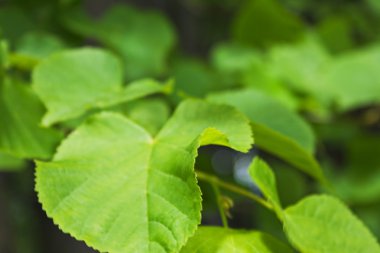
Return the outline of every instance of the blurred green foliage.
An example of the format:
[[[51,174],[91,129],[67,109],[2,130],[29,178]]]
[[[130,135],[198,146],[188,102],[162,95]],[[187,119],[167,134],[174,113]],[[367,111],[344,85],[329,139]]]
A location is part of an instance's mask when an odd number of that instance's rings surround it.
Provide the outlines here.
[[[23,177],[22,169],[32,169],[27,161],[33,158],[50,158],[62,137],[74,129],[84,119],[73,116],[73,121],[63,120],[49,129],[41,127],[41,120],[46,111],[41,102],[44,98],[31,88],[31,72],[48,57],[62,50],[88,46],[103,47],[111,53],[123,70],[118,80],[111,83],[101,83],[109,88],[144,77],[165,80],[173,78],[176,84],[170,96],[155,95],[154,99],[143,98],[116,106],[112,109],[123,113],[152,133],[157,133],[179,102],[188,97],[197,97],[233,105],[248,116],[256,136],[255,152],[266,158],[272,166],[277,176],[278,193],[284,205],[293,204],[311,192],[326,192],[325,188],[311,181],[310,175],[322,180],[322,170],[326,176],[333,193],[347,203],[379,239],[380,237],[380,122],[380,4],[377,0],[356,1],[344,0],[243,0],[237,1],[193,0],[177,2],[173,1],[155,5],[147,1],[112,5],[99,1],[57,0],[0,1],[0,159],[1,177],[6,177],[11,172]],[[284,239],[281,225],[259,207],[249,207],[250,214],[245,214],[245,202],[239,197],[234,196],[231,225],[237,227],[257,228]],[[230,152],[231,166],[222,174],[211,161],[219,150],[211,148],[200,152],[197,167],[216,174],[227,181],[240,182],[248,174],[238,175],[237,154]],[[213,213],[204,223],[219,223],[216,204],[208,198],[213,193],[209,187],[201,185],[205,192],[204,214]],[[9,244],[0,246],[0,252],[21,253],[28,245],[19,246]],[[2,207],[9,211],[17,201],[8,199]],[[19,211],[28,218],[33,207],[24,207]],[[26,220],[17,225],[16,231],[29,226]],[[33,246],[37,252],[50,252],[43,246]],[[84,110],[89,114],[98,109],[86,105]],[[104,64],[104,69],[119,70],[111,64]],[[13,192],[22,186],[6,184]],[[102,80],[95,75],[101,72],[94,70],[94,81]],[[84,68],[94,66],[89,62],[80,66]],[[79,86],[87,77],[74,84]],[[22,235],[12,234],[15,239]],[[23,240],[27,245],[32,240]]]

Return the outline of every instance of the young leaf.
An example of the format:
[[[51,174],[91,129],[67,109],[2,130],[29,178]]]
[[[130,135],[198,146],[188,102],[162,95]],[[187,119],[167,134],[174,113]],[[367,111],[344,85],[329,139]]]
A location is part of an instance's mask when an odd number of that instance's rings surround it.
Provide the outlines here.
[[[114,5],[97,21],[92,21],[82,14],[68,15],[65,19],[65,24],[75,32],[86,37],[91,37],[96,39],[108,47],[117,51],[122,57],[124,64],[126,75],[129,80],[139,78],[146,76],[155,76],[162,73],[166,67],[166,59],[176,40],[174,30],[172,26],[166,18],[158,12],[150,11],[141,11],[130,6],[122,5]]]
[[[201,197],[194,170],[194,163],[199,145],[214,144],[226,145],[240,151],[248,151],[252,143],[250,127],[245,117],[229,106],[221,106],[195,100],[189,100],[182,103],[157,136],[153,137],[144,129],[119,114],[111,113],[102,113],[88,119],[86,123],[73,132],[61,145],[52,162],[37,162],[36,177],[36,189],[44,209],[63,230],[98,250],[112,253],[135,252],[177,252],[195,231],[200,221]]]
[[[228,253],[232,252],[239,253],[289,253],[294,252],[289,247],[270,235],[256,231],[235,230],[221,227],[200,227],[194,236],[190,238],[187,244],[181,251],[181,253]]]
[[[48,111],[43,120],[43,125],[50,125],[62,121],[75,118],[80,116],[92,108],[102,108],[111,106],[119,103],[128,101],[154,93],[164,91],[166,88],[153,80],[147,79],[136,81],[126,87],[121,86],[123,78],[121,64],[111,53],[99,49],[89,48],[70,50],[60,52],[49,57],[36,67],[33,72],[33,87],[47,107]]]
[[[285,231],[292,244],[302,252],[329,253],[339,253],[343,252],[358,253],[379,253],[380,249],[379,245],[371,234],[361,221],[356,218],[345,205],[335,198],[327,195],[321,195],[319,196],[311,196],[304,199],[295,205],[287,208],[284,213],[284,223]]]
[[[249,173],[254,182],[259,188],[263,194],[268,200],[275,208],[275,210],[279,215],[281,212],[281,204],[278,195],[275,176],[271,169],[264,161],[259,158],[254,158],[249,168]]]
[[[62,136],[60,133],[54,130],[40,127],[40,121],[45,110],[43,106],[31,89],[30,87],[16,82],[7,81],[0,85],[0,150],[7,153],[20,158],[35,158],[46,159],[51,157]]]
[[[324,177],[320,167],[313,157],[312,154],[314,147],[314,136],[309,126],[296,114],[286,108],[276,101],[258,91],[250,90],[242,90],[240,91],[232,91],[212,94],[207,98],[211,101],[228,104],[234,106],[242,112],[246,114],[252,123],[253,130],[255,134],[256,144],[261,148],[280,157],[294,166],[323,182]]]

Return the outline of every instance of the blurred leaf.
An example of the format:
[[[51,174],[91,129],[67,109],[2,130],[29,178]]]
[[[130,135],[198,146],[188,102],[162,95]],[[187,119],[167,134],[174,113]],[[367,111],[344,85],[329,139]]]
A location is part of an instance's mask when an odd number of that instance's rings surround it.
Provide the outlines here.
[[[322,183],[327,183],[323,172],[319,164],[312,154],[299,145],[297,142],[263,125],[252,122],[252,127],[255,134],[255,139],[258,146],[264,150],[277,156],[281,158],[298,169],[320,181]]]
[[[5,71],[9,64],[8,45],[5,40],[0,40],[0,82],[2,82],[5,75]]]
[[[15,66],[20,69],[27,71],[32,70],[38,63],[40,61],[51,54],[57,51],[61,50],[65,48],[65,44],[61,40],[54,36],[46,33],[36,32],[32,32],[24,35],[19,41],[16,45],[15,52],[9,56],[11,65]]]
[[[226,43],[215,47],[212,53],[212,62],[218,73],[218,75],[222,77],[221,81],[227,82],[230,87],[237,84],[261,90],[270,96],[276,99],[291,109],[296,109],[298,105],[298,102],[294,96],[287,88],[272,72],[273,72],[269,67],[263,54],[258,51],[251,48]]]
[[[57,131],[40,127],[40,121],[45,110],[29,86],[10,81],[0,84],[1,93],[0,91],[0,150],[10,154],[17,157],[34,159],[33,158],[47,159],[51,157],[62,136]]]
[[[380,158],[378,152],[380,149],[380,139],[378,136],[368,135],[358,135],[348,143],[347,160],[346,171],[345,169],[344,174],[337,177],[335,185],[337,192],[342,199],[351,204],[366,204],[375,202],[380,200]]]
[[[87,37],[94,38],[108,47],[118,52],[122,57],[124,64],[126,76],[128,80],[149,76],[156,76],[162,74],[166,69],[166,62],[168,54],[175,44],[176,38],[174,30],[166,17],[155,11],[141,11],[130,6],[118,5],[113,5],[100,20],[93,21],[81,14],[67,15],[64,20],[65,24],[75,32]]]
[[[359,208],[355,208],[355,212],[358,216],[368,227],[374,234],[377,238],[379,241],[380,235],[380,221],[379,217],[380,203],[376,203],[376,204],[369,206],[364,206]]]
[[[273,164],[272,168],[275,168],[275,173],[277,176],[277,183],[278,193],[282,203],[284,207],[285,206],[293,204],[303,197],[309,192],[309,187],[310,183],[305,179],[304,175],[298,171],[294,170],[283,164],[277,163]]]
[[[91,48],[78,49],[63,51],[49,57],[36,67],[33,72],[33,87],[47,107],[48,111],[44,117],[42,123],[48,125],[78,117],[93,108],[105,108],[120,103],[125,102],[155,93],[165,91],[170,87],[161,85],[159,83],[149,79],[138,80],[125,87],[123,86],[122,69],[119,60],[108,52],[99,49]]]
[[[239,253],[248,253],[246,252],[255,253],[289,253],[293,252],[289,247],[277,239],[267,234],[261,232],[255,231],[236,230],[219,227],[207,227],[199,227],[196,232],[195,236],[191,237],[185,247],[179,252],[184,253],[228,253],[232,252]]]
[[[3,153],[0,152],[0,171],[16,171],[24,167],[24,161],[18,158],[11,156],[7,154]]]
[[[187,95],[194,97],[203,97],[210,92],[216,89],[218,84],[217,80],[217,76],[204,64],[200,61],[193,59],[182,59],[174,62],[172,70],[172,75],[176,82],[175,89]]]
[[[266,47],[277,43],[292,42],[300,38],[303,33],[304,26],[301,20],[283,7],[276,0],[252,0],[246,2],[241,8],[233,25],[233,35],[235,40],[243,44],[260,47]]]
[[[120,107],[120,108],[128,118],[145,128],[151,135],[157,134],[162,127],[170,116],[170,109],[168,105],[164,100],[160,99],[155,99],[149,98],[151,99],[143,99],[134,101],[126,104]]]
[[[335,180],[334,185],[338,195],[345,201],[351,204],[362,204],[371,203],[380,200],[380,169],[378,166],[377,171],[372,173],[371,177],[366,179],[358,178],[354,178],[347,176],[342,176]]]
[[[380,46],[376,45],[371,47],[344,54],[334,60],[327,70],[326,77],[326,86],[336,96],[338,105],[341,110],[347,110],[377,102],[380,102],[380,74],[379,70],[380,62]]]
[[[227,146],[242,152],[248,151],[253,141],[248,121],[243,115],[230,106],[216,105],[196,100],[187,100],[181,104],[160,132],[154,137],[136,124],[119,114],[111,113],[101,113],[89,119],[64,140],[52,162],[37,162],[36,177],[36,189],[44,209],[64,231],[85,242],[89,245],[103,252],[178,252],[190,236],[195,232],[201,217],[201,195],[194,172],[195,159],[199,146],[214,144]]]
[[[295,113],[289,110],[278,102],[262,92],[251,89],[242,89],[244,90],[229,91],[214,93],[208,96],[208,100],[216,102],[230,104],[236,107],[243,112],[254,122],[268,127],[292,139],[309,152],[312,153],[314,149],[315,142],[313,133],[309,125],[299,116]]]
[[[35,23],[27,15],[27,13],[22,10],[15,7],[3,7],[3,5],[0,9],[0,34],[6,39],[12,42],[16,42],[23,34],[31,30],[35,29]]]
[[[63,41],[57,37],[51,34],[40,32],[30,32],[25,34],[16,45],[16,50],[17,54],[19,54],[34,58],[38,60],[41,60],[46,57],[55,52],[63,49],[66,47]]]
[[[370,5],[371,9],[375,10],[376,12],[380,14],[380,2],[376,0],[366,0],[366,2]]]
[[[269,55],[270,61],[268,64],[271,69],[279,79],[286,81],[290,86],[292,88],[299,92],[321,97],[325,97],[329,95],[320,80],[321,73],[325,72],[326,64],[330,61],[330,56],[313,35],[311,35],[303,40],[295,44],[279,46],[271,48]]]
[[[355,43],[353,39],[354,31],[353,33],[353,28],[350,21],[345,16],[341,15],[336,15],[334,16],[330,16],[325,19],[320,23],[319,23],[317,27],[317,31],[324,45],[333,53],[337,53],[348,50],[353,48]]]
[[[297,168],[322,181],[324,180],[323,174],[318,164],[315,160],[312,155],[314,148],[314,136],[312,131],[305,121],[295,113],[289,110],[279,103],[262,93],[252,90],[242,90],[240,91],[230,91],[212,94],[207,98],[211,101],[228,104],[234,106],[247,115],[251,122],[255,136],[256,144],[261,148],[280,157]]]
[[[229,43],[223,43],[225,44],[220,44],[215,47],[212,52],[211,58],[213,66],[222,74],[226,74],[235,75],[240,74],[246,71],[251,67],[251,65],[257,62],[261,62],[262,55],[260,52],[248,47],[240,46],[236,44]]]
[[[335,198],[327,195],[316,195],[305,198],[295,205],[287,208],[285,211],[284,224],[285,229],[290,241],[296,248],[302,252],[329,253],[339,253],[343,252],[362,253],[376,253],[380,252],[380,248],[376,240],[360,220],[355,217],[345,205]]]

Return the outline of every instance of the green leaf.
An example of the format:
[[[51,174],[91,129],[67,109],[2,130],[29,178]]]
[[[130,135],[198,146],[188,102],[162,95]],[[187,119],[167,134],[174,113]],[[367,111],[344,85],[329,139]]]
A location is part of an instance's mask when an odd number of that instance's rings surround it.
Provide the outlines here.
[[[36,32],[30,32],[25,34],[16,45],[16,51],[17,53],[35,58],[39,60],[57,51],[64,49],[66,46],[62,40],[54,35],[48,33]]]
[[[40,127],[40,121],[45,110],[40,102],[29,86],[13,82],[8,81],[0,85],[0,150],[20,158],[39,158],[43,159],[51,157],[62,136],[60,133],[52,129],[48,129]]]
[[[325,86],[329,88],[336,97],[338,105],[341,110],[348,110],[357,107],[380,102],[380,74],[378,70],[380,65],[380,46],[376,45],[371,47],[344,54],[334,60],[327,70],[326,77],[326,82]]]
[[[292,42],[300,38],[303,33],[304,28],[301,20],[283,7],[276,0],[253,0],[251,1],[247,1],[241,8],[233,25],[233,34],[236,41],[245,44],[262,47],[266,47],[276,43]]]
[[[334,180],[334,186],[337,193],[346,203],[360,205],[375,203],[380,200],[380,159],[378,152],[380,149],[380,138],[375,134],[360,134],[355,137],[351,137],[345,146],[347,150],[346,157],[347,155],[346,161],[347,165],[345,167],[344,174],[340,173]]]
[[[321,84],[321,76],[324,74],[326,66],[330,61],[331,57],[319,41],[313,34],[310,34],[296,44],[282,45],[271,48],[269,52],[269,67],[275,74],[279,78],[283,80],[292,88],[299,92],[310,95],[323,97],[329,95],[329,89]]]
[[[241,45],[230,43],[226,43],[224,44],[220,44],[213,48],[212,55],[212,63],[215,68],[221,73],[237,74],[245,71],[250,68],[251,65],[261,61],[262,55],[258,50],[255,50],[249,47],[239,46]]]
[[[102,113],[88,119],[86,123],[73,132],[61,145],[52,162],[37,162],[36,177],[36,189],[44,209],[47,213],[61,229],[98,250],[112,253],[133,252],[177,252],[195,231],[200,221],[201,195],[195,176],[194,163],[199,145],[215,144],[228,146],[240,151],[248,151],[252,143],[251,132],[248,122],[244,116],[229,106],[216,105],[196,100],[187,100],[181,104],[160,132],[154,137],[141,127],[119,114],[111,113]]]
[[[116,104],[129,101],[138,98],[157,92],[163,92],[167,88],[152,80],[146,79],[136,81],[125,87],[122,86],[123,78],[121,64],[113,55],[103,50],[91,48],[82,48],[84,49],[69,50],[60,52],[49,57],[36,67],[33,72],[33,87],[46,106],[48,110],[47,114],[43,118],[43,125],[50,125],[62,121],[79,117],[91,109],[109,107]]]
[[[260,90],[292,109],[296,109],[298,105],[298,101],[295,97],[282,81],[275,76],[271,67],[267,62],[267,60],[262,53],[249,47],[245,47],[229,43],[231,44],[223,44],[216,47],[213,51],[212,59],[214,67],[218,70],[218,75],[222,77],[220,79],[226,82],[231,86],[237,84]]]
[[[176,82],[176,90],[188,96],[199,97],[203,97],[211,91],[216,89],[217,79],[215,74],[204,64],[202,62],[195,59],[182,59],[176,61],[173,65],[172,71],[172,75]]]
[[[91,37],[96,39],[108,47],[117,51],[123,58],[126,75],[129,80],[149,76],[161,74],[166,68],[166,62],[168,54],[175,44],[176,39],[173,27],[163,15],[154,11],[141,11],[130,6],[120,5],[113,5],[98,21],[92,21],[83,15],[69,15],[65,18],[65,22],[70,29],[86,37]]]
[[[281,205],[278,194],[277,189],[275,176],[268,164],[259,158],[254,158],[249,168],[249,173],[251,177],[254,182],[258,187],[263,194],[274,207],[277,214],[281,214]]]
[[[30,19],[25,11],[15,7],[3,6],[0,10],[0,32],[3,37],[8,40],[12,42],[12,43],[18,40],[20,36],[27,32],[36,28],[36,22]]]
[[[5,40],[0,40],[0,81],[2,82],[5,75],[5,69],[8,67],[9,63],[8,45]]]
[[[157,134],[162,127],[170,116],[170,109],[168,105],[165,101],[161,99],[156,99],[151,98],[147,99],[143,99],[134,101],[123,105],[115,110],[120,110],[130,119],[145,128],[149,133],[153,135]]]
[[[345,205],[335,198],[327,195],[318,195],[305,198],[294,206],[288,207],[285,211],[284,225],[286,233],[291,242],[296,248],[302,252],[325,253],[339,253],[343,252],[358,253],[376,253],[380,252],[380,248],[375,239],[361,221],[357,219]]]
[[[220,93],[216,93],[209,96],[209,100],[215,102],[228,104],[234,106],[246,115],[250,119],[255,136],[256,144],[261,148],[280,157],[297,168],[322,181],[325,179],[320,167],[313,157],[312,154],[314,147],[314,137],[312,131],[305,121],[296,114],[286,108],[281,104],[260,92],[252,90],[242,90],[240,91],[229,91]]]
[[[236,230],[219,227],[200,227],[195,234],[181,251],[181,253],[228,253],[232,252],[239,253],[289,253],[293,252],[290,248],[275,238],[267,234],[261,232],[255,231]]]
[[[356,29],[355,24],[351,24],[356,21],[350,20],[353,19],[341,14],[336,15],[332,15],[325,18],[317,25],[316,30],[323,43],[331,52],[336,53],[341,53],[342,51],[346,51],[352,49],[355,45],[354,36],[352,36]]]
[[[47,33],[37,32],[31,32],[24,35],[16,45],[16,49],[14,53],[10,55],[10,60],[13,65],[19,68],[24,70],[29,71],[35,67],[38,63],[40,61],[53,53],[63,49],[67,46],[57,37],[54,36]]]
[[[0,171],[16,171],[24,167],[24,161],[18,158],[11,156],[7,154],[3,153],[0,152]]]

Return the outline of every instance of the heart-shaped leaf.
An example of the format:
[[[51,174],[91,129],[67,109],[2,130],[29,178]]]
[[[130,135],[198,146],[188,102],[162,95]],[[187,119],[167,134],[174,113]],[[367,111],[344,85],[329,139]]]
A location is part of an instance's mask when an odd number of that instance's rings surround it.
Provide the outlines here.
[[[247,119],[230,106],[216,105],[194,100],[189,100],[182,103],[160,132],[154,137],[141,127],[119,114],[111,113],[102,113],[90,118],[67,138],[60,147],[52,162],[37,162],[36,183],[39,199],[47,213],[61,229],[98,250],[112,253],[135,252],[177,252],[195,231],[200,221],[201,198],[194,171],[194,163],[199,145],[215,144],[224,145],[240,151],[248,151],[252,143],[251,131]]]

